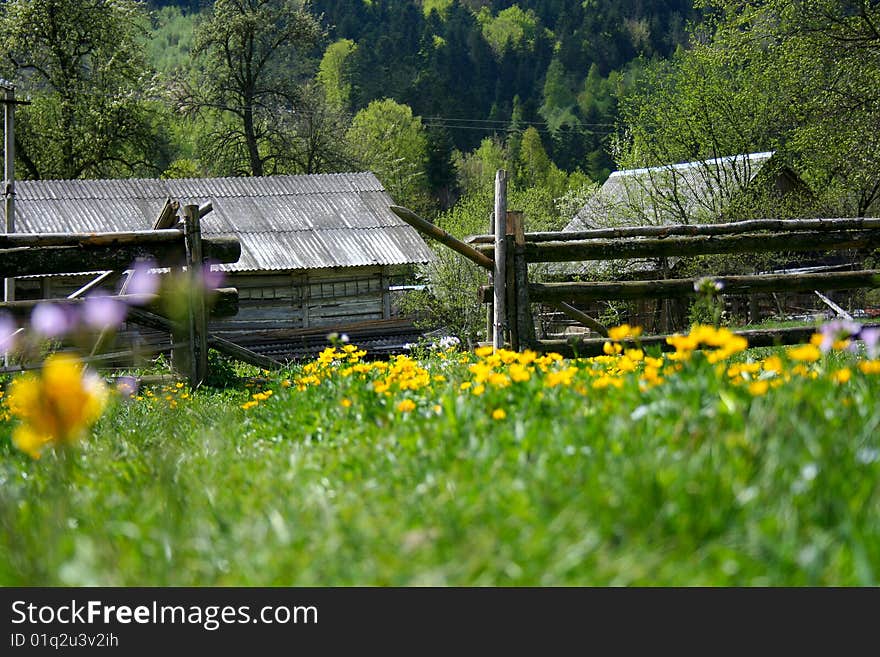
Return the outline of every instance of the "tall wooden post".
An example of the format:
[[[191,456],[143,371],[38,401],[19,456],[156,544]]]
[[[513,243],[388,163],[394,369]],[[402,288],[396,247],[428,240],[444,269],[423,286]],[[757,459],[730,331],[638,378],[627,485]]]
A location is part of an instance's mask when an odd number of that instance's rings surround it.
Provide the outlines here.
[[[186,261],[188,282],[188,295],[189,303],[187,320],[189,331],[190,360],[189,377],[191,387],[195,388],[202,384],[207,375],[207,315],[205,305],[205,293],[202,269],[204,262],[201,235],[199,205],[186,205],[184,209]]]
[[[505,249],[505,241],[507,194],[507,179],[505,170],[500,169],[496,172],[495,185],[495,247],[494,270],[493,327],[492,345],[495,350],[504,346],[504,325],[506,316],[505,305],[506,268]]]
[[[486,304],[486,337],[487,341],[492,341],[494,334],[494,308],[493,304]],[[494,210],[490,217],[488,234],[494,236],[495,232],[495,225]],[[494,288],[494,280],[493,273],[494,269],[490,269],[488,275],[488,286]]]
[[[520,337],[519,333],[517,295],[515,272],[515,234],[518,227],[522,233],[522,212],[514,211],[507,211],[505,218],[505,237],[504,246],[506,275],[505,292],[506,324],[509,332],[511,348],[518,351],[520,347]]]
[[[508,212],[511,223],[510,228],[513,234],[513,283],[516,313],[512,320],[516,326],[519,350],[533,347],[536,339],[529,295],[528,266],[525,255],[525,237],[523,212]]]

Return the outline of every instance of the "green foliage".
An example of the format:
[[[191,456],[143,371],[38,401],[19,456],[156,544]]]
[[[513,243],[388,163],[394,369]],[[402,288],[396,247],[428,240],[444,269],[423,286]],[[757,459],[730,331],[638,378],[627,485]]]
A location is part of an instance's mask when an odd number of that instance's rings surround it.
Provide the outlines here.
[[[146,44],[146,56],[152,67],[160,73],[169,74],[189,67],[194,37],[194,29],[197,19],[197,14],[185,13],[178,6],[166,6],[154,12],[152,16],[152,34]]]
[[[516,3],[501,11],[494,17],[488,7],[482,7],[477,16],[484,37],[498,57],[502,56],[507,49],[531,49],[540,29],[539,20],[532,10],[523,11]]]
[[[351,39],[341,39],[329,45],[326,49],[320,63],[317,75],[317,81],[324,89],[328,104],[346,110],[350,108],[352,91],[351,72],[349,68],[349,60],[358,47]]]
[[[29,97],[31,104],[18,108],[16,126],[17,155],[20,175],[30,178],[71,178],[142,174],[155,168],[157,134],[152,119],[154,109],[148,101],[153,89],[153,81],[144,58],[144,43],[147,20],[141,4],[132,0],[101,1],[97,0],[14,0],[4,3],[0,12],[0,62],[3,77],[17,83],[19,96]]]
[[[291,161],[294,110],[298,108],[298,84],[313,74],[305,55],[321,38],[321,27],[301,0],[264,0],[254,3],[239,3],[232,0],[216,0],[209,16],[199,24],[193,51],[198,74],[196,82],[187,84],[180,99],[182,105],[192,116],[200,115],[210,127],[201,144],[204,162],[215,166],[219,175],[249,174],[258,176],[286,171],[292,166]]]
[[[784,155],[820,197],[825,214],[865,215],[877,200],[880,147],[876,129],[880,106],[872,90],[880,83],[880,62],[876,27],[880,11],[873,3],[866,3],[857,11],[843,11],[837,2],[792,3],[772,0],[763,4],[721,0],[704,3],[714,17],[692,48],[678,53],[671,63],[649,67],[641,88],[624,100],[622,115],[627,128],[626,139],[617,157],[621,165],[668,163],[773,149]]]
[[[486,284],[486,271],[445,247],[435,249],[436,261],[419,269],[418,278],[426,283],[425,289],[408,292],[400,304],[402,313],[418,318],[415,325],[426,330],[441,330],[447,335],[455,336],[465,345],[474,346],[478,341],[487,339],[485,328],[486,309],[477,300],[476,291],[479,286]]]
[[[696,358],[661,386],[642,390],[634,379],[617,388],[593,389],[581,363],[562,363],[580,368],[575,385],[548,387],[542,376],[477,395],[458,389],[472,374],[456,353],[423,361],[431,376],[443,376],[426,390],[380,395],[357,376],[335,377],[301,392],[275,378],[250,390],[196,391],[172,408],[158,389],[154,400],[115,404],[80,449],[35,461],[11,449],[8,422],[0,423],[0,579],[4,586],[239,586],[451,585],[816,586],[877,586],[880,557],[880,439],[878,435],[880,378],[854,372],[849,383],[835,383],[829,374],[851,361],[830,356],[821,363],[819,378],[799,377],[758,397]],[[275,393],[257,407],[244,412],[239,406],[266,387]],[[411,413],[395,410],[400,399],[415,400]],[[304,373],[298,365],[284,375],[293,380]],[[497,408],[507,417],[491,419]]]
[[[389,99],[375,101],[355,115],[347,137],[361,166],[374,172],[395,201],[422,213],[429,208],[428,185],[425,174],[427,159],[427,138],[421,119],[413,114],[411,108]]]

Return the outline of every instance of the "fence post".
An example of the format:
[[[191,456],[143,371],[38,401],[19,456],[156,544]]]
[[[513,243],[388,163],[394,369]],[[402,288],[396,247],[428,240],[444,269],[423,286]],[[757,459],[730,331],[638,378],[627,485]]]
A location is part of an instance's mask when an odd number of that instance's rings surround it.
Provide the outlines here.
[[[513,266],[514,290],[516,313],[513,319],[517,329],[519,349],[530,348],[534,346],[535,338],[534,320],[532,315],[529,294],[528,266],[525,256],[525,243],[524,220],[522,212],[512,212],[508,213],[512,218],[512,228],[514,245],[513,252]]]
[[[493,341],[494,331],[494,308],[493,304],[486,304],[486,341]],[[489,229],[489,233],[487,234],[494,236],[495,232],[495,217],[494,212],[490,214]],[[488,286],[494,290],[494,283],[493,270],[489,270],[487,281]]]
[[[519,211],[507,211],[505,218],[505,244],[504,242],[506,273],[506,297],[505,301],[507,313],[506,319],[510,337],[511,348],[517,352],[520,348],[523,337],[520,333],[519,315],[520,311],[518,304],[519,300],[516,275],[516,261],[515,250],[518,234],[520,235],[524,244],[523,219],[523,213]]]
[[[507,181],[505,169],[500,169],[496,171],[495,186],[495,252],[494,262],[493,335],[492,342],[494,350],[503,347],[504,341],[504,322],[506,317],[505,306],[506,265],[505,256],[505,240],[507,193]]]
[[[191,387],[195,388],[202,384],[207,375],[207,320],[205,304],[205,292],[202,272],[203,264],[203,253],[200,226],[200,211],[198,205],[186,205],[184,209],[185,221],[185,240],[188,287],[187,293],[189,302],[188,306],[187,319],[189,337],[190,357],[189,379]]]

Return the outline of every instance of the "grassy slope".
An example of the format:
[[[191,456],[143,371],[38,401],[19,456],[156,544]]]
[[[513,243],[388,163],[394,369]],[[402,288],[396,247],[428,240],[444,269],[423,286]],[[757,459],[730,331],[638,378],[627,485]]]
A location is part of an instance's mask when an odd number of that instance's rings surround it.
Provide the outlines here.
[[[249,392],[198,392],[193,399],[180,399],[181,392],[158,393],[158,400],[119,404],[103,418],[91,439],[67,458],[31,461],[0,439],[0,583],[8,585],[102,584],[107,585],[608,585],[825,585],[878,584],[880,568],[880,376],[857,372],[843,386],[828,379],[835,362],[818,363],[818,379],[800,378],[754,398],[745,386],[733,386],[699,358],[661,385],[641,393],[634,376],[621,388],[594,389],[581,372],[570,386],[547,387],[544,376],[476,396],[457,387],[470,376],[464,364],[434,358],[428,368],[447,377],[420,390],[378,395],[354,377],[334,377],[303,391],[272,384],[275,394],[251,410],[239,408]],[[413,398],[417,408],[405,414],[395,408],[400,399]],[[497,408],[505,409],[505,419],[491,419]]]

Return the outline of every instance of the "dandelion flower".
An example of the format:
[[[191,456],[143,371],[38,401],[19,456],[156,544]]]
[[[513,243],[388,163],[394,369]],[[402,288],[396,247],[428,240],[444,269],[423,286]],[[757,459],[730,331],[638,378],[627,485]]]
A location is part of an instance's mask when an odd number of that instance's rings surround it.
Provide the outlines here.
[[[9,412],[21,421],[13,434],[13,442],[20,449],[37,459],[46,446],[66,446],[75,443],[100,417],[106,407],[108,392],[104,382],[92,372],[87,371],[79,359],[68,354],[53,354],[47,358],[40,374],[26,374],[14,380],[11,385],[8,401]]]
[[[503,409],[499,408],[492,411],[492,418],[495,420],[502,420],[506,418],[506,413]]]

